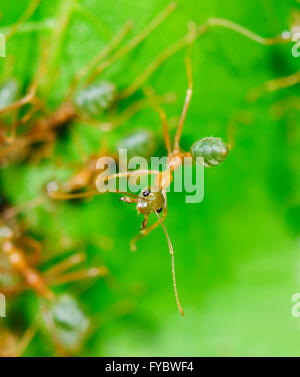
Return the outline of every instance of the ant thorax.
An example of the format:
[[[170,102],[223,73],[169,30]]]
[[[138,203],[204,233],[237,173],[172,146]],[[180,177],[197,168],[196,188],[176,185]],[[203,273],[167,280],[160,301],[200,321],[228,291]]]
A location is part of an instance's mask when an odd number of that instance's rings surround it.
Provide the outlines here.
[[[183,154],[181,153],[179,154],[174,154],[170,157],[168,159],[168,170],[173,171],[180,167],[181,164],[182,166],[183,158]]]

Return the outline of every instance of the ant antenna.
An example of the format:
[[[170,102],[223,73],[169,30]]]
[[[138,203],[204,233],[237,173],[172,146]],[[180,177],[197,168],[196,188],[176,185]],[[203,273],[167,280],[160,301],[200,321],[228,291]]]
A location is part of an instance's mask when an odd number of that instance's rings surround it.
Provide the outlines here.
[[[282,43],[286,42],[281,38],[283,37],[280,36],[268,38],[265,38],[251,31],[244,27],[229,20],[221,18],[209,18],[206,23],[209,26],[218,26],[226,28],[234,31],[245,36],[246,37],[260,44],[265,45],[272,45]]]
[[[83,192],[75,193],[68,193],[48,190],[48,195],[53,199],[59,200],[78,199],[93,197],[93,196],[100,195],[104,194],[106,192],[100,192],[96,190],[92,190]],[[121,191],[117,190],[115,191],[110,191],[110,193],[123,194],[127,196],[129,196],[137,200],[141,199],[145,201],[149,201],[149,199],[142,197],[139,196],[129,192]]]
[[[172,244],[169,237],[165,226],[162,220],[157,211],[155,211],[156,214],[162,227],[166,237],[168,243],[169,249],[171,256],[172,271],[173,283],[174,290],[176,301],[179,311],[182,316],[184,316],[184,313],[180,303],[178,294],[177,290],[175,273],[175,269],[174,252]]]

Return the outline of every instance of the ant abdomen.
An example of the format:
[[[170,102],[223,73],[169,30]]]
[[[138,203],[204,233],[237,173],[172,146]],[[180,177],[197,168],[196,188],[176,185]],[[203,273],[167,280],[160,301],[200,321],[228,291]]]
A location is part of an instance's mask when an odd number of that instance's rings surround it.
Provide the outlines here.
[[[19,95],[20,90],[20,86],[19,82],[15,79],[11,79],[6,81],[0,86],[0,109],[2,109],[10,105],[15,101],[16,101]]]
[[[211,167],[216,166],[223,162],[226,158],[228,154],[229,150],[227,145],[221,138],[213,137],[206,137],[197,141],[192,145],[191,150],[192,157],[195,159],[198,157],[203,158],[203,166],[207,167]]]
[[[107,110],[112,106],[116,99],[116,88],[114,84],[110,82],[106,81],[100,81],[90,85],[85,88],[81,89],[76,95],[74,99],[75,104],[78,110],[90,116],[96,116]]]
[[[80,306],[78,301],[72,296],[68,294],[60,294],[46,304],[57,331],[58,340],[65,349],[70,352],[77,352],[87,336],[91,324],[89,319]]]
[[[117,148],[118,150],[122,149],[126,149],[128,158],[136,157],[137,156],[141,156],[147,158],[151,157],[157,148],[157,143],[156,138],[153,132],[149,130],[144,129],[140,129],[131,133],[119,141]]]

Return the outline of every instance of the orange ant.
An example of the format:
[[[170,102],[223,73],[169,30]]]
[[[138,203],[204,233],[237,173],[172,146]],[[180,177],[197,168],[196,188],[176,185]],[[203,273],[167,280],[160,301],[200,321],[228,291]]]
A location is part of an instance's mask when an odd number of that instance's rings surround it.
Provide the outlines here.
[[[70,356],[77,352],[81,347],[83,342],[89,334],[92,327],[89,319],[82,310],[77,300],[73,297],[67,294],[57,295],[54,301],[49,302],[47,306],[42,302],[41,311],[37,311],[31,323],[28,327],[22,334],[18,334],[16,331],[0,326],[0,357],[21,357],[27,349],[39,330],[43,332],[44,328],[43,323],[45,322],[47,330],[52,339],[55,353],[60,356]]]
[[[187,58],[186,63],[188,82],[189,83],[182,113],[177,128],[173,146],[172,149],[166,116],[164,112],[156,102],[155,106],[161,119],[165,144],[168,155],[167,158],[167,167],[165,171],[145,170],[127,171],[107,176],[104,181],[125,177],[137,177],[155,175],[155,182],[154,186],[146,187],[138,196],[131,193],[125,193],[126,195],[121,197],[121,201],[129,204],[136,203],[138,213],[143,214],[144,218],[142,226],[141,233],[131,241],[131,249],[136,251],[136,244],[137,240],[147,235],[161,224],[167,240],[171,259],[174,292],[180,314],[184,315],[179,299],[176,285],[174,255],[173,247],[164,224],[167,213],[167,208],[166,191],[172,181],[174,171],[182,165],[185,157],[191,157],[195,159],[202,156],[204,166],[216,166],[225,160],[232,145],[226,145],[222,139],[213,137],[206,137],[194,143],[189,153],[181,150],[180,143],[183,127],[192,96],[192,76],[190,59]],[[227,20],[221,19],[211,18],[202,27],[194,28],[189,34],[190,45],[199,35],[207,31],[210,26],[223,26],[239,33],[261,44],[270,45],[284,41],[280,37],[270,38],[264,38],[242,27]],[[100,193],[95,190],[91,190],[90,192],[78,193],[49,192],[50,196],[55,199],[71,199],[89,197]],[[148,218],[150,213],[155,213],[159,220],[146,229]],[[162,217],[158,214],[163,211]],[[122,193],[120,190],[116,193]]]
[[[117,94],[113,84],[106,82],[92,83],[96,77],[112,64],[130,52],[148,37],[176,8],[176,3],[171,3],[140,32],[125,45],[119,49],[118,47],[133,26],[131,22],[127,22],[123,28],[101,52],[76,74],[72,81],[68,92],[64,101],[54,113],[41,119],[34,120],[30,129],[19,144],[10,145],[15,139],[17,122],[13,128],[12,137],[7,140],[11,143],[1,151],[3,156],[12,152],[39,142],[54,142],[56,128],[72,121],[81,119],[88,123],[96,123],[99,127],[99,121],[94,121],[89,115],[95,116],[109,109],[118,101],[134,94],[161,64],[179,50],[189,43],[187,36],[175,43],[157,57],[136,79],[124,92]],[[43,55],[43,61],[25,96],[18,100],[0,108],[0,115],[16,110],[27,104],[33,104],[32,108],[23,117],[18,123],[20,125],[28,122],[39,108],[43,108],[43,104],[36,96],[40,80],[46,73],[47,54]],[[106,130],[122,124],[135,113],[147,106],[147,100],[143,99],[135,102],[125,110],[111,123],[101,123]],[[161,103],[173,101],[173,96],[165,95],[160,98]],[[80,90],[76,89],[84,77],[86,77],[84,87]]]
[[[94,277],[99,277],[107,275],[107,269],[104,267],[95,267],[85,270],[66,272],[85,260],[85,255],[82,253],[78,253],[71,256],[59,263],[51,267],[42,275],[34,266],[39,262],[41,254],[41,243],[23,232],[16,219],[17,214],[26,209],[40,204],[40,201],[35,200],[14,208],[14,207],[5,208],[2,212],[1,218],[0,235],[0,243],[2,251],[5,256],[7,261],[11,268],[1,267],[1,272],[19,275],[23,281],[16,285],[11,287],[1,287],[1,292],[5,294],[14,294],[22,292],[27,288],[31,289],[40,296],[50,300],[54,298],[54,292],[48,287],[51,285],[63,284],[78,280]]]
[[[190,66],[188,62],[187,66],[189,82],[189,86],[183,110],[176,133],[173,149],[172,150],[165,113],[158,108],[163,125],[163,131],[168,157],[167,169],[163,173],[150,170],[121,173],[107,177],[107,180],[124,176],[156,175],[156,186],[143,190],[140,196],[123,196],[122,201],[129,203],[136,203],[138,212],[145,215],[142,232],[140,236],[144,236],[161,224],[167,238],[170,252],[172,257],[172,267],[174,288],[177,304],[182,315],[183,313],[178,297],[175,278],[174,261],[174,251],[163,222],[166,215],[166,189],[172,181],[172,174],[182,164],[184,157],[190,156],[195,157],[203,156],[208,161],[208,165],[216,165],[226,158],[229,149],[220,139],[212,138],[206,138],[197,142],[190,152],[186,153],[181,150],[179,144],[183,126],[192,95],[192,84]],[[163,62],[177,51],[190,44],[200,35],[204,33],[212,26],[221,26],[234,30],[259,43],[266,45],[277,43],[280,38],[263,38],[248,30],[227,20],[212,18],[194,32],[190,33],[172,45],[147,67],[143,73],[137,77],[127,90],[120,94],[118,98],[124,98],[132,95]],[[88,69],[83,69],[75,77],[66,101],[55,113],[48,118],[35,122],[28,143],[32,143],[32,140],[39,141],[47,135],[47,131],[78,117],[78,112],[71,100],[74,89],[78,83],[90,70],[90,64]],[[155,28],[165,19],[174,6],[172,5],[160,15],[142,32],[121,49],[108,57],[123,38],[123,32],[93,61],[92,66],[97,68],[88,78],[87,84],[111,64],[130,51],[138,44]],[[36,76],[26,96],[0,110],[0,115],[19,108],[28,103],[32,103],[36,98],[39,74]],[[19,255],[20,250],[11,239],[12,235],[5,240],[5,250],[8,255],[15,253]],[[90,193],[69,194],[52,193],[51,196],[58,198],[82,197],[89,196]],[[149,213],[155,213],[159,220],[146,230]],[[109,104],[113,98],[112,94],[114,90],[112,86],[106,86],[105,94]],[[28,265],[22,271],[27,271],[29,275],[24,277],[28,280],[31,271]],[[162,220],[159,214],[165,208]],[[16,263],[15,268],[21,268]],[[133,241],[132,248],[136,247]]]
[[[53,114],[34,121],[27,135],[14,142],[16,134],[16,127],[30,120],[38,108],[43,108],[43,104],[36,96],[40,78],[46,74],[44,64],[41,65],[35,78],[29,87],[27,94],[22,98],[0,109],[0,115],[18,109],[26,104],[33,104],[32,108],[23,117],[19,122],[14,122],[12,130],[12,137],[6,140],[10,142],[0,152],[0,158],[13,157],[22,158],[30,154],[32,145],[43,142],[51,146],[55,139],[55,129],[71,121],[81,119],[85,122],[94,124],[107,131],[112,129],[122,124],[137,111],[147,106],[148,102],[144,99],[137,101],[131,105],[112,121],[100,122],[89,117],[110,109],[113,104],[122,99],[132,96],[161,64],[184,47],[189,45],[199,36],[203,34],[212,27],[221,26],[239,33],[263,45],[270,45],[287,41],[282,36],[271,38],[264,38],[235,23],[224,19],[210,18],[193,33],[189,33],[171,45],[164,51],[137,76],[127,89],[120,93],[116,93],[115,86],[111,83],[105,82],[93,83],[94,79],[112,64],[130,52],[146,38],[154,30],[161,24],[176,7],[175,3],[171,3],[140,32],[125,45],[118,50],[117,48],[132,27],[132,23],[127,23],[124,27],[99,54],[76,74],[72,81],[65,100]],[[33,0],[33,4],[29,9],[27,16],[32,14],[39,2]],[[82,89],[77,91],[78,84],[85,78]],[[169,98],[165,97],[161,99],[161,103],[168,102]],[[16,26],[11,29],[11,35],[18,30]],[[22,16],[17,25],[24,20]],[[44,60],[48,60],[45,53]]]
[[[0,357],[16,357],[19,355],[17,351],[18,340],[16,336],[11,332],[4,328],[2,329],[1,327],[0,336]]]
[[[24,352],[35,334],[35,330],[30,327],[29,329],[25,331],[25,332],[21,338],[14,332],[5,328],[0,327],[0,357],[21,357]]]
[[[107,269],[104,267],[94,267],[86,270],[64,273],[78,264],[84,261],[85,257],[83,253],[75,254],[49,269],[43,276],[34,266],[38,262],[41,250],[40,243],[30,237],[24,236],[17,238],[10,227],[3,225],[0,230],[2,241],[1,249],[12,267],[12,271],[8,271],[19,274],[25,282],[12,287],[1,287],[1,292],[5,294],[13,294],[23,292],[26,288],[30,288],[40,296],[50,300],[54,298],[54,294],[48,285],[52,285],[63,284],[78,280],[94,277],[99,277],[107,275]],[[31,255],[27,255],[31,249]]]
[[[2,252],[0,256],[1,264],[0,270],[1,276],[0,292],[7,296],[19,294],[23,292],[27,289],[31,289],[40,299],[42,315],[50,334],[59,353],[65,355],[66,353],[66,348],[57,327],[62,319],[56,318],[57,311],[65,310],[68,306],[68,315],[63,317],[63,321],[73,323],[70,318],[70,313],[76,311],[75,316],[78,317],[79,313],[79,308],[74,300],[71,296],[61,295],[55,295],[51,286],[66,284],[76,281],[107,276],[108,272],[107,268],[103,266],[90,268],[77,271],[72,269],[85,260],[85,253],[79,253],[74,254],[53,265],[42,274],[35,266],[39,261],[41,254],[41,244],[33,238],[28,236],[22,232],[14,216],[22,210],[31,207],[33,203],[28,203],[18,208],[8,208],[3,211],[1,220],[0,233],[0,249]],[[36,321],[33,321],[31,326],[26,331],[20,342],[15,343],[16,349],[11,351],[21,355],[35,334],[37,327]],[[87,324],[82,323],[78,325],[78,336],[82,337],[87,330]],[[7,333],[7,337],[3,338],[2,341],[12,343],[14,339]],[[74,345],[68,345],[72,348]]]
[[[131,246],[132,250],[136,250],[136,240],[147,235],[159,225],[161,225],[167,239],[171,257],[173,281],[174,292],[178,308],[181,314],[184,315],[179,299],[176,285],[174,255],[173,247],[164,224],[164,221],[167,214],[167,208],[166,191],[172,181],[173,172],[183,164],[185,157],[204,157],[204,161],[208,162],[213,160],[215,165],[219,164],[227,157],[228,151],[227,145],[220,138],[205,138],[200,140],[194,144],[190,152],[184,152],[180,147],[180,141],[183,127],[192,95],[192,78],[191,71],[190,60],[188,57],[186,63],[189,84],[184,105],[175,136],[173,148],[171,147],[171,143],[166,116],[164,112],[161,108],[157,107],[162,122],[164,141],[168,153],[166,170],[162,172],[153,170],[144,170],[128,171],[110,175],[105,178],[106,182],[113,179],[125,177],[152,175],[156,176],[154,186],[143,189],[139,196],[129,193],[121,197],[121,201],[129,204],[136,203],[138,213],[143,214],[144,218],[142,226],[141,233],[131,241]],[[55,199],[68,199],[92,196],[96,194],[95,190],[89,192],[73,194],[68,194],[60,192],[49,192],[50,196]],[[150,213],[155,213],[158,219],[155,223],[148,228],[146,227]],[[162,217],[158,214],[163,211]]]
[[[276,91],[294,86],[300,82],[300,71],[296,72],[286,76],[273,79],[269,80],[259,87],[251,89],[248,94],[247,97],[250,101],[254,101],[259,99],[264,93],[271,93]],[[294,10],[291,15],[291,18],[289,30],[283,31],[281,34],[281,39],[273,41],[275,45],[276,44],[284,41],[289,42],[291,41],[295,43],[290,54],[296,58],[299,57],[299,53],[300,19],[300,13],[298,10]]]

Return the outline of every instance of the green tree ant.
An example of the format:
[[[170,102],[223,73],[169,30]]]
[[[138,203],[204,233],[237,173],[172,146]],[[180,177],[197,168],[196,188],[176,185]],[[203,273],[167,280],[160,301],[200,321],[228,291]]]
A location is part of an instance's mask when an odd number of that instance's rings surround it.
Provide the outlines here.
[[[167,213],[167,209],[166,190],[172,181],[172,176],[175,170],[181,166],[185,157],[191,157],[195,160],[198,156],[203,158],[203,164],[207,167],[216,166],[225,160],[232,145],[225,144],[221,138],[207,137],[194,143],[190,152],[185,152],[180,149],[180,141],[183,127],[192,95],[192,79],[190,59],[187,58],[186,66],[189,84],[183,109],[178,125],[174,141],[173,148],[172,147],[165,113],[157,103],[155,106],[161,119],[165,144],[168,155],[167,160],[167,169],[163,172],[151,170],[140,170],[123,172],[107,176],[105,182],[116,178],[151,175],[155,175],[155,182],[154,186],[146,187],[138,196],[130,193],[124,193],[118,190],[118,193],[127,194],[121,197],[122,201],[129,204],[136,203],[138,213],[143,214],[144,218],[140,234],[131,241],[131,249],[136,251],[136,243],[140,238],[144,237],[160,225],[161,225],[167,239],[171,258],[174,293],[179,311],[182,315],[184,314],[179,299],[176,285],[174,255],[173,247],[164,224]],[[221,26],[237,32],[263,45],[271,45],[280,42],[285,42],[282,37],[268,38],[264,38],[238,25],[227,20],[221,19],[211,18],[203,25],[198,28],[194,27],[192,32],[189,33],[189,38],[190,44],[200,35],[206,32],[210,26]],[[90,192],[70,194],[59,192],[49,192],[50,196],[55,199],[66,199],[90,197],[97,194],[96,190],[88,191]],[[148,217],[152,212],[159,218],[154,224],[147,228]],[[163,212],[162,217],[158,213]]]
[[[167,161],[167,169],[162,172],[151,170],[140,170],[123,172],[111,175],[106,177],[106,181],[118,178],[136,176],[140,177],[146,175],[155,175],[155,185],[150,187],[143,189],[139,196],[129,193],[121,197],[121,201],[129,204],[136,203],[138,213],[144,215],[144,220],[142,226],[141,233],[131,241],[131,249],[136,251],[136,244],[137,240],[147,235],[159,225],[161,225],[167,239],[171,258],[173,282],[175,296],[179,312],[184,315],[179,299],[176,285],[174,255],[173,247],[166,229],[164,223],[167,213],[167,206],[166,191],[172,180],[173,172],[182,165],[185,157],[192,157],[195,159],[202,156],[207,166],[214,166],[224,161],[228,153],[228,147],[221,139],[212,137],[199,140],[192,148],[190,152],[183,152],[180,146],[180,141],[183,127],[192,95],[192,79],[190,59],[188,57],[186,64],[189,84],[183,109],[178,125],[172,149],[166,116],[163,110],[157,106],[157,111],[159,112],[162,123],[164,140],[168,154]],[[88,197],[96,194],[95,190],[90,192],[74,194],[66,194],[59,192],[49,192],[50,196],[55,199],[69,199],[81,197]],[[149,216],[152,213],[156,214],[158,221],[146,229]],[[162,218],[158,213],[163,212]]]

